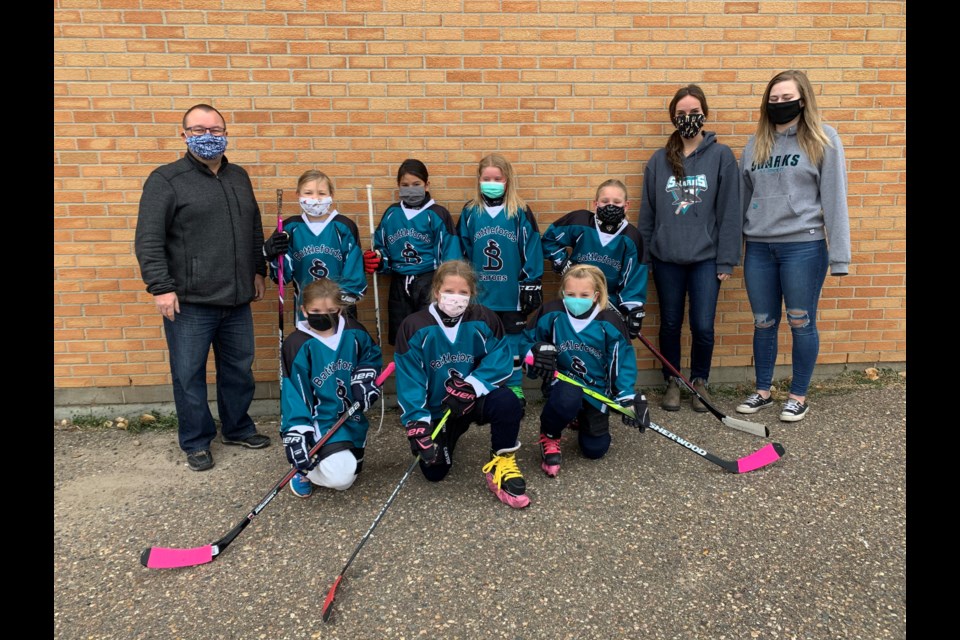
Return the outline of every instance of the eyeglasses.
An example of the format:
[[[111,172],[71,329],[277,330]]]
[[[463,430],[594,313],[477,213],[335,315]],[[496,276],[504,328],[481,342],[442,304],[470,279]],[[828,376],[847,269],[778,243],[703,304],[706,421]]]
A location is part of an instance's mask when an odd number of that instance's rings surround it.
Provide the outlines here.
[[[200,126],[186,127],[185,131],[192,133],[194,135],[202,135],[208,132],[214,136],[222,136],[226,133],[226,129],[223,127],[212,127],[208,128]]]

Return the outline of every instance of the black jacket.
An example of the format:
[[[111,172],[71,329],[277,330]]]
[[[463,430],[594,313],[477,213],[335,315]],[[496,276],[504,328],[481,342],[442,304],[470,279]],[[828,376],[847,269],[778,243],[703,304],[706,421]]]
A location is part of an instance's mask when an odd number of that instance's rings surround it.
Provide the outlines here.
[[[183,158],[154,170],[146,180],[140,202],[135,239],[135,250],[147,291],[154,295],[176,292],[181,302],[226,306],[236,306],[249,303],[255,296],[254,284],[255,274],[266,275],[266,265],[262,254],[263,234],[260,212],[249,177],[243,168],[229,163],[224,155],[218,175],[187,152]]]

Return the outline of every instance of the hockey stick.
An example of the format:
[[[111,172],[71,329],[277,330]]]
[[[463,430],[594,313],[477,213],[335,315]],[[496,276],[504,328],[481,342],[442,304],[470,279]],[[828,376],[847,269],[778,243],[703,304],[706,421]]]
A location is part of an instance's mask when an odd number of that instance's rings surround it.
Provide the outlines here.
[[[405,483],[420,461],[420,455],[418,454],[407,470],[371,525],[358,544],[331,587],[325,599],[322,609],[322,621],[327,622],[331,614],[332,607],[335,597],[335,593],[343,578],[345,573],[387,510],[394,500]],[[448,409],[432,433],[431,438],[436,438],[450,416],[450,410]]]
[[[382,349],[382,339],[381,320],[380,303],[378,287],[378,280],[376,272],[372,274],[374,289],[374,297],[377,333],[377,343]],[[367,184],[368,212],[371,248],[373,247],[375,230],[374,223],[374,208],[371,184]],[[385,398],[382,398],[380,405],[380,421],[377,433],[379,434],[382,428],[384,418],[385,406]]]
[[[637,337],[671,372],[674,376],[682,382],[687,389],[697,397],[710,412],[726,426],[758,436],[769,437],[769,429],[764,425],[728,416],[724,414],[712,404],[701,394],[692,385],[641,333]]]
[[[276,496],[289,481],[299,472],[296,467],[292,467],[285,475],[237,525],[224,536],[211,544],[193,548],[178,548],[150,547],[141,552],[140,561],[143,566],[153,569],[164,569],[194,566],[210,562],[218,557],[226,548],[244,529]],[[317,454],[321,448],[329,439],[360,407],[360,402],[355,402],[309,452],[311,458]],[[375,382],[380,387],[392,373],[396,365],[392,362],[384,368]]]
[[[778,443],[769,443],[762,448],[749,455],[734,461],[730,461],[722,459],[693,444],[651,421],[649,428],[678,444],[700,455],[709,461],[732,473],[745,473],[765,466],[774,462],[784,455],[785,451],[784,447]],[[558,379],[582,388],[586,394],[602,402],[613,409],[631,417],[636,417],[633,409],[629,407],[624,407],[587,387],[575,380],[555,370],[554,374]]]
[[[279,335],[278,358],[278,380],[282,391],[283,369],[283,357],[282,353],[284,338],[284,274],[283,267],[285,259],[284,254],[277,255],[278,269],[278,325]],[[283,232],[282,208],[283,200],[283,189],[276,189],[277,201],[277,229],[279,233]],[[282,394],[281,392],[280,409],[280,422],[282,426]]]

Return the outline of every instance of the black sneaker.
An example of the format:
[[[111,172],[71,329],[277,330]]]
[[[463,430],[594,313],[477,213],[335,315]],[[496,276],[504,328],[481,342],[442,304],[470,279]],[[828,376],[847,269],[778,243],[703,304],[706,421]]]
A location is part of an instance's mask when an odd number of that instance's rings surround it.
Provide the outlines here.
[[[789,398],[783,405],[779,418],[782,421],[789,422],[793,422],[802,420],[808,410],[808,405],[805,403],[793,398]]]
[[[757,412],[762,409],[772,406],[773,402],[772,395],[764,399],[759,393],[752,393],[749,397],[736,407],[736,412],[743,414],[752,414]]]
[[[268,447],[271,441],[269,437],[258,433],[257,433],[245,438],[236,440],[232,440],[222,436],[221,438],[221,442],[226,445],[238,445],[253,449],[258,449]]]
[[[210,469],[214,466],[214,461],[211,452],[208,450],[201,450],[187,453],[187,462],[189,467],[195,471],[202,471]]]

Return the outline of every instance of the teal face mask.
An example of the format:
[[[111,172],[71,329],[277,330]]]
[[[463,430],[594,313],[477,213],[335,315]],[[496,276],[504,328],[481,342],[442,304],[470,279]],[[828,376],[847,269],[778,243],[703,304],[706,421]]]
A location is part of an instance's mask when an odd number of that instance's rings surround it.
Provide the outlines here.
[[[480,182],[480,190],[482,194],[490,198],[498,198],[504,195],[505,189],[505,183],[495,182]]]
[[[593,306],[595,301],[591,298],[582,298],[567,296],[563,296],[563,303],[569,313],[574,316],[579,316],[584,314]]]

